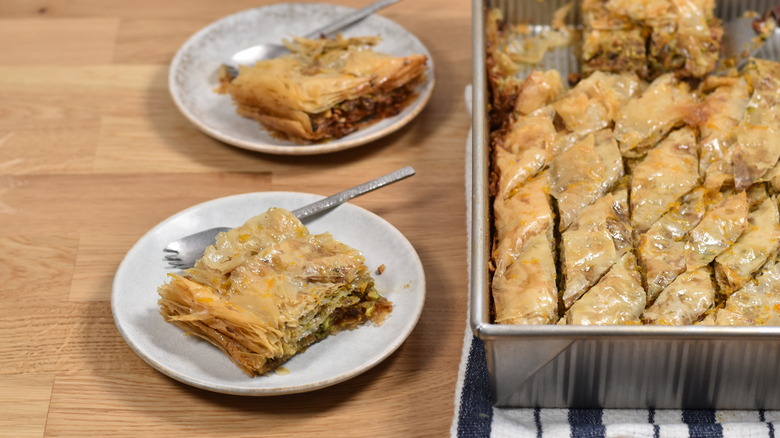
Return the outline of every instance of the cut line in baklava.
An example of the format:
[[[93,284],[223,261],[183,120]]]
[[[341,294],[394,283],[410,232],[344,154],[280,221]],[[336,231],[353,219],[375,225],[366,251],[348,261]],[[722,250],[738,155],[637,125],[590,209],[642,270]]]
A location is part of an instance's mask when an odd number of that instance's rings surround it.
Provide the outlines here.
[[[780,325],[780,119],[780,62],[752,58],[744,69],[712,73],[717,57],[718,23],[709,0],[651,0],[643,3],[620,0],[585,0],[581,5],[585,36],[582,75],[571,82],[555,70],[535,70],[521,78],[501,52],[517,34],[507,31],[500,14],[488,14],[487,65],[491,96],[491,155],[490,182],[494,238],[490,262],[493,320],[496,324],[531,324]],[[589,58],[597,36],[604,58]],[[626,45],[644,48],[644,52],[625,50]]]

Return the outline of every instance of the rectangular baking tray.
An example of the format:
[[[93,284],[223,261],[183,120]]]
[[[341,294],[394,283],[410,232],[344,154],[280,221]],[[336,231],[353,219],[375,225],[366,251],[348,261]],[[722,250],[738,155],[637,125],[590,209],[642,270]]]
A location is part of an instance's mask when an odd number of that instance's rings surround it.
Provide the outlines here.
[[[485,67],[485,11],[498,6],[510,22],[530,24],[535,28],[550,25],[553,11],[569,2],[565,0],[472,0],[473,33],[472,146],[470,234],[470,322],[474,334],[485,346],[493,405],[515,407],[780,409],[780,327],[642,326],[517,326],[493,324],[490,316],[489,261],[491,237],[490,200],[488,195],[489,153],[487,114],[488,96]],[[716,13],[723,21],[740,15],[744,10],[763,11],[774,5],[768,0],[717,0]],[[564,78],[580,69],[572,47],[548,52],[538,69],[556,68]],[[780,32],[776,32],[756,56],[780,61]],[[570,24],[578,25],[579,14],[569,15]]]

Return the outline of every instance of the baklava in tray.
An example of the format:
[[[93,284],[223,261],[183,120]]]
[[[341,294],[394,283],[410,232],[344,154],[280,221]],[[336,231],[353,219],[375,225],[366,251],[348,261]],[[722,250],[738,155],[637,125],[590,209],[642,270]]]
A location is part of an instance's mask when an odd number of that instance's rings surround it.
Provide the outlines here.
[[[780,323],[780,225],[777,202],[780,191],[780,63],[753,58],[742,71],[715,72],[722,30],[711,1],[697,0],[630,2],[615,0],[584,0],[579,7],[582,18],[581,75],[565,78],[555,70],[535,70],[521,77],[505,51],[516,44],[517,32],[501,21],[501,13],[489,13],[486,28],[487,75],[491,93],[490,175],[493,228],[491,276],[495,324],[649,324],[682,325],[700,324],[761,325]]]

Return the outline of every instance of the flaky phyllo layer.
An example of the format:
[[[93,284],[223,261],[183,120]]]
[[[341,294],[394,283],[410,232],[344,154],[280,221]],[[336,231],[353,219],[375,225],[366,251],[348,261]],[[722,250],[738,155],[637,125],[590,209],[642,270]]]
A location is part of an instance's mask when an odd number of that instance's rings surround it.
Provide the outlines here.
[[[596,71],[569,88],[555,71],[536,71],[522,80],[506,75],[492,85],[494,108],[505,108],[493,113],[491,190],[493,195],[494,229],[492,292],[496,324],[730,324],[758,325],[780,323],[780,225],[777,205],[780,186],[780,63],[755,59],[739,74],[683,80],[668,72],[648,82],[632,71],[623,73]]]
[[[223,70],[220,92],[230,94],[237,106],[237,113],[256,120],[277,135],[299,141],[314,142],[340,138],[361,127],[400,113],[416,96],[415,89],[425,78],[427,56],[420,54],[398,57],[372,51],[372,47],[379,41],[378,37],[338,38],[312,40],[301,38],[285,43],[292,53],[274,59],[261,61],[252,66],[239,66],[239,73],[234,79]]]
[[[219,235],[216,244],[209,247],[194,267],[181,274],[172,274],[169,282],[159,288],[161,313],[166,321],[173,323],[188,333],[201,337],[218,347],[237,365],[249,375],[258,375],[266,373],[315,342],[331,334],[370,321],[381,324],[393,306],[377,292],[362,255],[357,250],[337,241],[329,234],[312,235],[300,221],[287,210],[272,208],[265,213],[251,219],[241,226]]]

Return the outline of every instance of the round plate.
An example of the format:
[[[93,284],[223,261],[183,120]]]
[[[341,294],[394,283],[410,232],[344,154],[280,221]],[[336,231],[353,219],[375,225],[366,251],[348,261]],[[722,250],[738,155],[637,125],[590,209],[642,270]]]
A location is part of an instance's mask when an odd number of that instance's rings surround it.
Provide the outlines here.
[[[183,114],[205,133],[226,143],[239,147],[273,154],[306,155],[333,152],[365,144],[394,132],[412,120],[424,107],[432,94],[434,83],[433,59],[427,49],[415,36],[393,21],[377,15],[372,15],[341,32],[346,37],[379,35],[383,40],[375,47],[375,51],[398,56],[425,54],[428,58],[427,80],[417,87],[418,98],[399,114],[358,130],[340,139],[318,144],[304,145],[276,138],[257,122],[237,114],[235,105],[229,95],[216,93],[219,66],[233,53],[260,43],[280,43],[283,39],[305,34],[330,23],[355,10],[351,8],[322,4],[307,4],[287,3],[252,9],[231,15],[209,25],[192,36],[180,49],[173,59],[169,77],[169,85],[174,101]]]
[[[363,252],[369,269],[372,273],[383,263],[387,269],[380,275],[374,275],[378,290],[393,303],[393,310],[382,325],[367,323],[355,329],[335,334],[313,345],[284,364],[289,374],[276,373],[250,378],[234,364],[215,346],[195,336],[187,336],[181,329],[164,321],[159,313],[157,288],[167,281],[167,274],[173,272],[163,260],[163,248],[172,241],[186,235],[212,227],[241,225],[247,219],[273,206],[294,209],[320,199],[317,195],[287,192],[260,192],[221,198],[192,207],[169,218],[153,228],[136,243],[124,258],[115,275],[111,302],[113,315],[119,331],[132,349],[151,366],[170,377],[193,386],[222,393],[245,395],[274,395],[304,392],[332,385],[353,377],[375,366],[397,349],[409,335],[419,319],[425,298],[425,278],[421,262],[413,247],[399,231],[378,216],[354,205],[344,204],[327,213],[303,221],[312,233],[330,232],[335,238]]]

